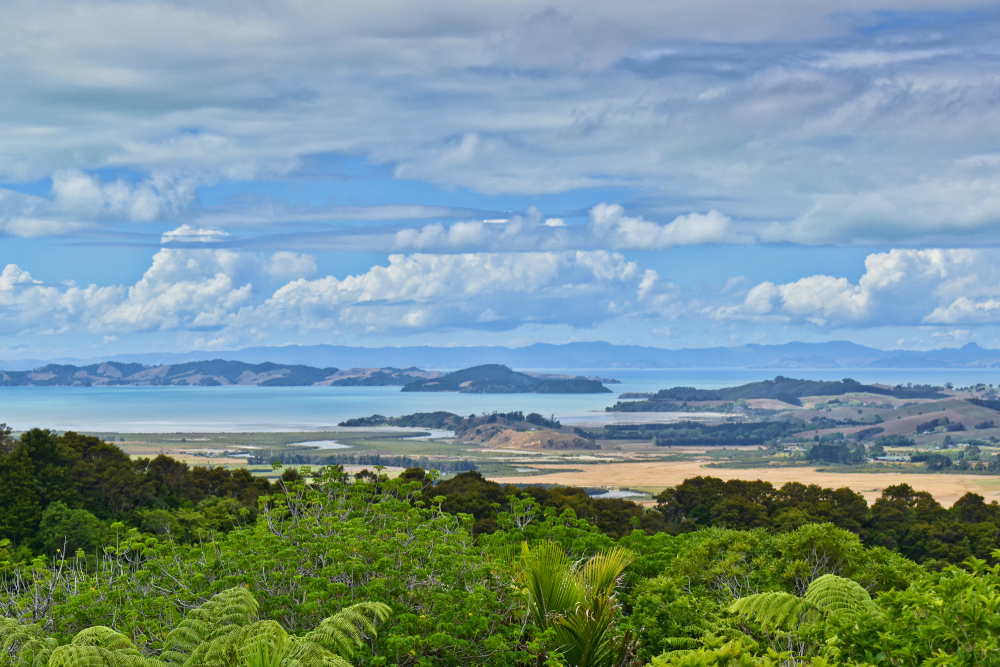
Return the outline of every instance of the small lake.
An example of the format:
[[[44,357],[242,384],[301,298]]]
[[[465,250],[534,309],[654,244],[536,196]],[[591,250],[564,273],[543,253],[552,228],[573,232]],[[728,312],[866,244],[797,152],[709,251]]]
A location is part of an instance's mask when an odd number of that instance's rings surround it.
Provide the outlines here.
[[[805,370],[743,369],[619,370],[599,369],[564,371],[618,379],[622,384],[608,385],[612,394],[499,394],[403,393],[396,387],[0,387],[0,421],[20,430],[37,426],[61,430],[132,432],[244,432],[323,431],[333,429],[343,420],[373,415],[398,416],[419,412],[446,411],[464,415],[520,410],[554,416],[567,424],[644,420],[640,415],[611,415],[604,412],[623,392],[652,392],[671,386],[717,388],[784,376],[809,379],[839,379],[850,377],[862,382],[937,384],[1000,383],[1000,370],[978,369],[971,370],[837,369]]]

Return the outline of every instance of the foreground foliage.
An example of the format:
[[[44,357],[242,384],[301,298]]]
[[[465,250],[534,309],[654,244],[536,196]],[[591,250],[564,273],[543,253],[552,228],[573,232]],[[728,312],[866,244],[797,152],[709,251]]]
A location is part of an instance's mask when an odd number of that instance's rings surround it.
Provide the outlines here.
[[[702,477],[671,489],[655,509],[595,505],[572,490],[536,489],[492,500],[495,489],[473,473],[435,485],[435,475],[412,469],[393,481],[377,471],[352,477],[333,465],[317,472],[289,471],[229,528],[192,539],[150,534],[126,521],[97,520],[107,534],[84,548],[17,559],[14,546],[0,556],[0,667],[341,667],[345,665],[533,665],[537,667],[716,666],[870,665],[956,667],[1000,664],[1000,552],[964,558],[985,548],[996,507],[969,500],[947,511],[908,487],[890,487],[870,510],[842,491],[742,483],[741,492],[763,508],[769,521],[757,527],[738,524],[746,516],[732,487]],[[67,453],[72,443],[38,431],[19,445],[40,456],[31,462],[37,495],[9,506],[14,513],[1,519],[12,525],[50,499],[25,541],[67,545],[92,524],[86,511],[86,467]],[[923,518],[944,515],[968,518],[964,547],[918,564],[895,551],[925,530]],[[692,520],[694,530],[673,533],[657,529],[660,520],[674,526]],[[103,452],[98,442],[82,440],[82,451]],[[972,540],[968,531],[979,523],[983,536]],[[5,455],[25,463],[13,447]]]

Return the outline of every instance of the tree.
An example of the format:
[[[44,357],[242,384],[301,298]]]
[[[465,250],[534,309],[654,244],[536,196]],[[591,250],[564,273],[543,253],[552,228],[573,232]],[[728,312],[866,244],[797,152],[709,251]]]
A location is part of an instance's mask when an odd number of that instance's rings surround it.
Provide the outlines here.
[[[522,546],[519,580],[527,589],[529,616],[542,633],[552,630],[554,647],[570,667],[617,667],[631,663],[636,651],[636,645],[629,630],[623,635],[617,633],[615,625],[621,610],[616,598],[616,589],[622,574],[635,557],[630,551],[619,547],[603,551],[586,561],[571,563],[562,548],[552,542],[542,542],[531,548],[526,542]]]
[[[54,555],[59,551],[65,556],[72,554],[81,549],[86,551],[103,544],[106,528],[93,514],[83,509],[72,510],[59,500],[48,506],[42,514],[36,540],[47,554]]]

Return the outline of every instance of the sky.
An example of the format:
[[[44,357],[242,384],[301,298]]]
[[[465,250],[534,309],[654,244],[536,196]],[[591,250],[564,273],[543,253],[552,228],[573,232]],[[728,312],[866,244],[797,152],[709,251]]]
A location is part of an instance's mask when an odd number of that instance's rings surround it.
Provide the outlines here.
[[[844,339],[881,348],[923,349],[966,344],[1000,345],[1000,3],[930,0],[678,0],[468,1],[186,0],[6,0],[0,39],[0,359],[89,358],[147,351],[228,350],[261,345],[521,345],[595,340],[671,348]]]

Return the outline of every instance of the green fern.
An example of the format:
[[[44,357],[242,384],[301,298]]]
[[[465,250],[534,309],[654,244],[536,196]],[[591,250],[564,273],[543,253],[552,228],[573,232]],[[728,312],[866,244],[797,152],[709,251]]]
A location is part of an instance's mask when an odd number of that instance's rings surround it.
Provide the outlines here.
[[[249,590],[243,587],[236,587],[220,592],[195,609],[189,611],[185,618],[166,636],[160,660],[170,666],[179,667],[187,662],[201,645],[228,633],[239,627],[252,623],[257,617],[258,603]]]
[[[376,635],[375,621],[385,621],[391,613],[390,607],[382,603],[372,602],[362,602],[346,607],[336,614],[323,620],[319,627],[305,635],[304,640],[314,643],[335,654],[348,659],[352,657],[356,649],[363,645],[364,634]]]
[[[763,628],[789,631],[801,625],[821,622],[832,614],[853,618],[865,612],[877,613],[877,607],[866,590],[855,581],[830,574],[815,579],[809,586],[804,596],[800,597],[785,592],[768,592],[745,597],[734,602],[729,609],[732,613],[754,618]]]
[[[231,625],[229,631],[206,640],[191,653],[185,664],[189,667],[351,667],[345,658],[351,657],[357,649],[363,645],[365,634],[376,635],[375,622],[389,618],[390,609],[385,603],[363,602],[343,609],[337,614],[324,620],[319,627],[303,637],[291,637],[276,621],[258,621],[240,626]]]
[[[131,640],[124,635],[107,626],[92,626],[81,631],[72,639],[71,644],[81,646],[92,646],[133,655],[141,655]]]
[[[162,667],[162,663],[156,660],[144,657],[134,649],[125,651],[112,650],[93,645],[71,643],[57,648],[52,653],[46,667]]]
[[[0,667],[46,667],[53,650],[58,646],[57,640],[46,635],[38,624],[23,624],[14,619],[8,618],[0,618]]]

